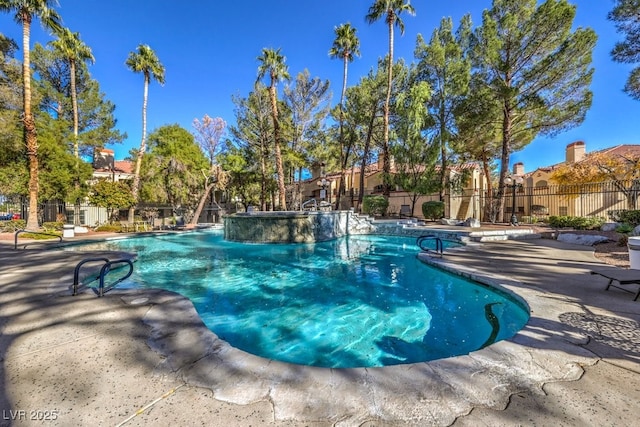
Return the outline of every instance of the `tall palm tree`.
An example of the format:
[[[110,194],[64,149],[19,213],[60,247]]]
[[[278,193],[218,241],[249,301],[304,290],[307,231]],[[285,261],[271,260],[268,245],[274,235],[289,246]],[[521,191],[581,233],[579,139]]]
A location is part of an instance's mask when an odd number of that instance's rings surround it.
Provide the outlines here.
[[[340,102],[339,134],[340,152],[340,163],[341,169],[340,182],[338,188],[338,193],[336,199],[336,209],[340,208],[340,199],[345,187],[345,174],[347,158],[345,154],[344,131],[343,132],[344,120],[344,102],[346,91],[348,68],[348,63],[353,61],[355,56],[360,56],[360,52],[359,48],[360,44],[358,37],[356,35],[356,29],[349,23],[345,23],[335,28],[336,37],[332,47],[329,51],[329,56],[334,59],[341,59],[343,62],[343,81]]]
[[[371,24],[383,17],[388,26],[389,38],[389,44],[387,90],[383,113],[384,117],[384,137],[382,150],[383,162],[384,195],[388,197],[390,193],[390,164],[389,141],[389,111],[393,77],[393,63],[394,25],[399,28],[401,35],[404,34],[404,23],[400,17],[401,13],[405,12],[411,15],[415,15],[415,10],[408,0],[389,0],[375,0],[374,4],[370,7],[368,13],[365,18],[368,23]]]
[[[142,136],[140,146],[136,158],[136,162],[132,192],[134,204],[129,210],[128,221],[133,224],[134,220],[135,205],[138,203],[138,198],[140,178],[140,171],[142,159],[146,150],[146,133],[148,89],[152,76],[160,85],[164,85],[164,77],[165,71],[164,67],[160,62],[155,53],[148,45],[141,44],[137,48],[137,52],[131,52],[125,64],[135,73],[142,73],[144,77],[144,89],[142,113]]]
[[[288,68],[285,64],[286,58],[280,53],[280,49],[263,48],[262,53],[257,59],[260,63],[258,70],[258,80],[262,80],[268,73],[270,80],[269,92],[271,105],[274,137],[274,150],[278,183],[279,198],[280,210],[286,210],[286,192],[284,180],[284,174],[282,157],[280,145],[280,134],[278,113],[276,87],[276,83],[281,80],[287,80],[291,77],[288,72]]]
[[[76,64],[79,62],[90,62],[94,64],[95,60],[90,47],[83,43],[80,39],[79,33],[73,33],[69,28],[63,28],[59,35],[58,39],[54,40],[51,44],[56,51],[69,63],[70,71],[70,86],[73,114],[74,155],[78,160],[79,156],[78,131],[79,125],[79,117],[77,101],[76,76]]]
[[[76,193],[77,195],[74,207],[74,214],[73,223],[80,226],[80,199],[77,191],[80,187],[80,182],[78,174],[80,161],[79,154],[79,143],[78,139],[79,125],[79,116],[77,100],[76,77],[76,65],[78,61],[92,63],[95,61],[91,49],[85,44],[80,39],[79,33],[73,33],[69,28],[63,28],[58,36],[51,44],[55,50],[69,63],[70,75],[70,89],[72,102],[73,118],[73,141],[74,153],[76,160],[75,169],[76,173],[75,182]]]
[[[31,110],[31,80],[30,57],[30,30],[33,17],[38,17],[43,26],[57,33],[62,29],[60,16],[52,7],[58,3],[54,0],[0,0],[0,12],[15,13],[14,20],[22,26],[23,40],[23,115],[24,139],[29,165],[29,182],[28,186],[29,198],[29,211],[26,228],[34,230],[39,229],[38,216],[38,194],[39,186],[38,175],[39,171],[37,134],[35,120]]]

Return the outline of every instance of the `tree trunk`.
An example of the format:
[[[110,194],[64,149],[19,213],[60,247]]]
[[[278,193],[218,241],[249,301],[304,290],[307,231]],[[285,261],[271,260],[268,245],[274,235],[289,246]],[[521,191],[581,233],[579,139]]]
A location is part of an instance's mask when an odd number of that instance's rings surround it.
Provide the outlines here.
[[[216,184],[212,182],[207,184],[206,184],[204,192],[201,198],[195,211],[192,219],[188,225],[195,227],[196,226],[207,199],[212,189]]]
[[[344,156],[341,166],[341,173],[339,185],[338,190],[336,205],[336,210],[340,210],[340,198],[345,192],[346,184],[345,186],[346,176],[346,170],[353,142],[354,141],[350,141],[350,143],[346,146],[346,150]]]
[[[142,159],[146,150],[146,119],[148,95],[148,89],[150,78],[148,72],[144,72],[144,92],[143,97],[142,120],[142,136],[139,151],[137,155],[132,188],[132,193],[134,205],[130,207],[128,215],[128,222],[132,224],[135,220],[135,209],[138,203],[139,188],[140,182],[140,172]]]
[[[440,114],[439,120],[440,122],[440,142],[441,167],[440,174],[440,201],[443,202],[445,201],[447,186],[448,188],[448,177],[447,170],[448,164],[447,160],[446,142],[444,136],[446,130],[445,121],[444,106],[444,102],[441,95]]]
[[[272,78],[269,90],[272,108],[272,117],[274,129],[274,149],[276,165],[276,172],[278,180],[278,185],[280,210],[287,210],[286,203],[286,190],[284,180],[284,174],[280,143],[279,120],[278,118],[277,99],[274,79]]]
[[[261,182],[260,205],[260,211],[266,211],[266,204],[267,194],[266,181],[267,177],[266,170],[266,160],[265,158],[266,154],[263,146],[261,149],[262,153],[260,162],[261,170]]]
[[[38,150],[37,133],[34,118],[31,111],[31,82],[30,59],[30,32],[31,16],[26,13],[22,15],[23,45],[23,104],[24,114],[23,118],[24,132],[24,137],[29,166],[29,181],[28,185],[29,199],[29,211],[26,225],[26,229],[35,230],[40,230],[38,218],[38,198],[39,184],[38,177],[39,171]]]
[[[366,164],[368,156],[369,156],[370,144],[372,137],[376,114],[377,109],[377,105],[374,101],[371,117],[363,151],[363,155],[361,167],[360,179],[359,184],[358,207],[360,211],[362,205],[364,193],[364,185]]]
[[[79,172],[79,143],[78,139],[79,127],[79,123],[76,87],[76,81],[75,60],[71,59],[69,62],[70,68],[70,86],[72,102],[73,118],[73,138],[75,162],[75,170],[74,185],[77,195],[80,189]],[[74,205],[74,212],[73,225],[80,225],[80,199],[76,194],[76,199]]]
[[[388,83],[385,102],[383,110],[384,120],[384,137],[382,150],[383,160],[383,195],[388,198],[390,194],[391,185],[390,180],[390,170],[391,168],[389,146],[389,123],[390,105],[393,76],[393,51],[394,35],[393,28],[394,20],[389,19],[388,25],[389,31],[389,40]]]
[[[494,203],[493,194],[493,187],[491,181],[491,172],[488,160],[485,151],[482,154],[482,163],[483,173],[485,177],[487,188],[486,194],[484,198],[485,202],[484,213],[486,221],[487,218],[490,222],[494,223],[496,220],[495,216],[493,212]],[[487,205],[486,201],[490,201]]]
[[[511,130],[512,125],[511,120],[511,108],[508,102],[504,102],[502,131],[503,135],[502,141],[501,162],[497,198],[498,209],[497,216],[497,222],[504,222],[505,192],[505,180],[509,172],[509,162]]]
[[[341,168],[340,173],[340,179],[336,199],[335,209],[340,210],[340,200],[345,188],[346,160],[344,138],[344,100],[346,91],[346,87],[348,67],[348,56],[346,53],[343,58],[343,80],[340,104],[339,142],[340,144],[340,164]]]
[[[302,187],[303,175],[303,168],[299,166],[298,171],[298,183],[297,187],[298,201],[299,201],[298,205],[298,209],[302,211],[303,195]]]
[[[74,156],[79,160],[79,144],[78,139],[79,127],[78,106],[77,101],[76,84],[76,80],[75,61],[70,59],[70,84],[72,104],[73,114],[73,126],[74,148]]]

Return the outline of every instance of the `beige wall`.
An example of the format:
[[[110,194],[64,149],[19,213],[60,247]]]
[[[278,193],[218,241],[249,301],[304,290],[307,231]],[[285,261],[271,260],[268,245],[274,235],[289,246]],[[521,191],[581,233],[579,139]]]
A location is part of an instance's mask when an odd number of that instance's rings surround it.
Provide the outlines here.
[[[448,216],[461,219],[472,217],[480,218],[480,201],[478,196],[483,193],[486,187],[485,180],[479,168],[475,168],[462,191],[456,194],[447,195],[446,208]],[[393,215],[399,214],[403,205],[411,205],[410,194],[397,187],[390,195],[389,202],[389,213]],[[365,177],[365,187],[364,194],[383,194],[376,187],[383,185],[382,172],[375,172]],[[345,185],[346,194],[343,199],[351,200],[351,190],[354,189],[356,195],[359,187],[360,173],[359,169],[354,171],[347,171]],[[319,201],[319,192],[320,188],[317,184],[318,178],[302,182],[303,201],[313,198]],[[418,197],[415,205],[414,216],[423,219],[421,208],[423,202],[439,200],[439,194]],[[334,203],[339,182],[339,174],[327,174],[330,184],[331,192],[330,201]]]

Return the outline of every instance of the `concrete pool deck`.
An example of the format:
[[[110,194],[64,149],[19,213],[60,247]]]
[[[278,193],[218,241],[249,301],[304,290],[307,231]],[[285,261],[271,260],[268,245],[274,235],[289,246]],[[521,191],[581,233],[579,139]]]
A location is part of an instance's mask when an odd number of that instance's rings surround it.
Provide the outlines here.
[[[88,292],[72,298],[69,291],[75,266],[88,253],[13,249],[13,242],[0,242],[0,425],[113,426],[181,426],[204,425],[245,426],[423,426],[602,425],[623,426],[638,425],[637,403],[640,399],[640,301],[634,303],[632,294],[615,289],[604,291],[607,279],[587,273],[597,264],[592,248],[541,239],[535,240],[489,242],[447,252],[442,259],[430,259],[446,269],[454,265],[464,274],[486,282],[497,283],[525,298],[532,311],[530,323],[511,340],[503,341],[468,355],[425,363],[368,369],[325,369],[286,364],[258,358],[228,346],[203,325],[189,300],[165,291],[113,291],[100,300]]]

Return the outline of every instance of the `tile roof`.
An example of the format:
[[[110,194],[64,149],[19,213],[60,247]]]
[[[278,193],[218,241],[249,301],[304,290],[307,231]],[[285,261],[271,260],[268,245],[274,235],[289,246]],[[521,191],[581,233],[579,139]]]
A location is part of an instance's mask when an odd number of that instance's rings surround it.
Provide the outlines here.
[[[460,165],[449,165],[449,168],[454,171],[474,169],[478,167],[478,163],[474,162],[467,162]],[[365,176],[370,176],[383,170],[379,167],[377,163],[372,163],[374,164],[367,165],[365,169]],[[392,163],[391,170],[392,173],[398,171],[394,163]],[[353,168],[354,172],[357,173],[360,171],[360,168]],[[441,166],[436,165],[435,169],[439,171]]]
[[[616,146],[607,148],[587,154],[587,158],[591,154],[599,153],[624,156],[625,155],[636,155],[640,156],[640,144],[622,144]]]
[[[114,161],[114,169],[113,171],[109,168],[94,168],[94,172],[105,172],[112,173],[112,172],[118,173],[133,174],[134,165],[132,161],[126,160],[121,160],[119,161]]]
[[[586,153],[584,158],[576,163],[581,163],[589,160],[591,156],[598,153],[612,155],[621,155],[619,156],[629,155],[640,156],[640,144],[621,144],[616,146],[606,148]],[[528,177],[539,171],[546,172],[551,172],[567,163],[564,161],[559,163],[548,166],[539,167],[535,170],[524,174],[524,177]]]
[[[135,171],[133,171],[134,165],[132,161],[126,160],[119,160],[121,161],[116,160],[115,162],[114,160],[114,167],[117,172],[127,173],[131,174]]]

